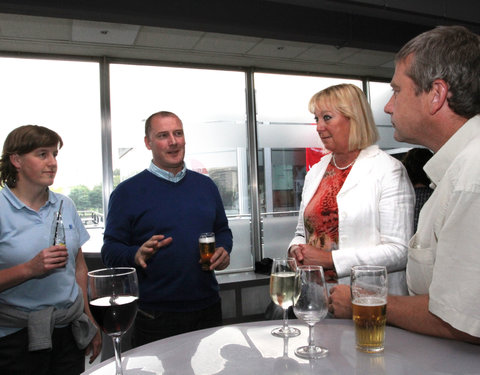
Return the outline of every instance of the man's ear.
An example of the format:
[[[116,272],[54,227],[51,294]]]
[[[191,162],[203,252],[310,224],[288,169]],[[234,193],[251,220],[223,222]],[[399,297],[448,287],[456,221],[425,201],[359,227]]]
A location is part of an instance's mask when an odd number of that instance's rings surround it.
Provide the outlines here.
[[[151,150],[151,142],[147,136],[145,136],[144,139],[145,144],[148,150]]]
[[[448,84],[444,80],[438,79],[433,82],[431,91],[430,92],[430,114],[434,114],[438,112],[444,105],[448,105],[447,96],[448,98]]]

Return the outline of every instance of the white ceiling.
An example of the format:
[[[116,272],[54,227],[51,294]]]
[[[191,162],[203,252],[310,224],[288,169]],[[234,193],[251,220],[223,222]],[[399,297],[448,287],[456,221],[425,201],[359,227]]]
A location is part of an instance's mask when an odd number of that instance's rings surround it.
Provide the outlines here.
[[[195,31],[88,21],[9,14],[0,14],[0,53],[23,52],[32,53],[121,58],[180,63],[196,63],[214,65],[295,71],[318,73],[380,77],[389,79],[393,73],[393,53],[344,47],[340,48],[328,45],[251,37]]]

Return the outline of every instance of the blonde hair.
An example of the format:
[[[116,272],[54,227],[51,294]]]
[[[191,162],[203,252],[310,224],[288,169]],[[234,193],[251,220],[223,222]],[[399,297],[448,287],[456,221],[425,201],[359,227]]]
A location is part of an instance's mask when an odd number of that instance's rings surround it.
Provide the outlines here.
[[[379,138],[378,131],[374,121],[372,111],[365,95],[361,89],[354,85],[350,84],[338,84],[340,85],[331,86],[315,94],[310,100],[308,107],[310,112],[314,113],[322,107],[329,107],[336,110],[350,120],[349,147],[349,152],[358,149],[363,149],[377,142]]]

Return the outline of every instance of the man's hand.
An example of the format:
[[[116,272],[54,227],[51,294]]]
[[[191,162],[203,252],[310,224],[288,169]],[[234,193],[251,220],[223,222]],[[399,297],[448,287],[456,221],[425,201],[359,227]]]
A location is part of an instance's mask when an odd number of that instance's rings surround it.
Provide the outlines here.
[[[212,270],[222,270],[228,267],[230,263],[230,257],[227,251],[222,247],[215,248],[215,252],[212,256],[210,260],[210,265],[209,269]]]
[[[352,308],[350,287],[346,285],[336,285],[330,290],[329,305],[328,310],[337,318],[352,319]]]
[[[140,247],[135,255],[135,263],[143,268],[147,268],[147,261],[157,252],[159,248],[166,246],[174,240],[170,237],[167,238],[163,235],[154,235],[148,240]]]

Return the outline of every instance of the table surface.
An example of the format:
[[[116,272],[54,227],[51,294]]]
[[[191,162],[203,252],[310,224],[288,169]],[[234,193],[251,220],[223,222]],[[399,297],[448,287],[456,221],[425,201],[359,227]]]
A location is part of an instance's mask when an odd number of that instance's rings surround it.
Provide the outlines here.
[[[301,375],[305,374],[340,375],[369,375],[432,374],[436,375],[455,374],[480,374],[480,346],[415,334],[396,328],[387,326],[386,333],[385,351],[381,354],[366,354],[355,350],[353,321],[349,320],[326,319],[315,326],[314,336],[316,344],[324,346],[330,351],[326,358],[314,360],[304,360],[295,356],[294,351],[296,347],[306,345],[308,338],[308,327],[299,320],[290,320],[290,325],[301,329],[301,336],[287,339],[274,337],[270,334],[271,330],[281,325],[282,321],[265,321],[224,326],[192,332],[157,341],[122,353],[124,375],[176,374],[183,375],[205,375],[210,374],[247,375],[255,374],[266,375]],[[91,368],[83,374],[115,374],[114,360],[110,359]]]

